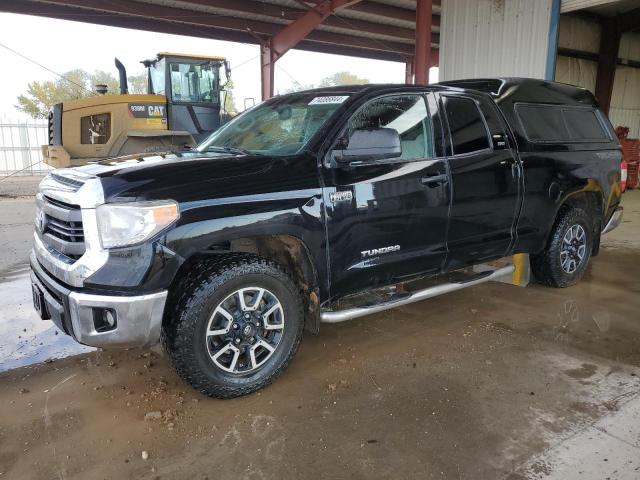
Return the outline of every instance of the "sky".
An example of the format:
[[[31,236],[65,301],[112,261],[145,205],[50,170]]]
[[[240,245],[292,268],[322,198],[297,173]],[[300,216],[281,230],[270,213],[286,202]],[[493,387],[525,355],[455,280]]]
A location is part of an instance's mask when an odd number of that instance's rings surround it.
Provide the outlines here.
[[[58,73],[80,68],[88,71],[101,70],[110,72],[117,77],[114,61],[115,55],[124,63],[128,74],[144,73],[144,68],[139,62],[144,59],[154,58],[157,52],[166,51],[195,54],[225,56],[231,64],[234,93],[237,107],[242,109],[243,99],[252,97],[259,102],[260,92],[259,47],[253,45],[101,26],[70,21],[0,13],[0,43],[10,48]],[[321,79],[340,71],[348,71],[374,83],[404,83],[404,63],[383,61],[293,50],[284,55],[276,64],[275,79],[275,93],[284,92],[298,83],[302,85],[318,84]],[[35,80],[55,80],[55,75],[0,46],[0,63],[4,68],[0,93],[0,119],[25,120],[25,116],[15,109],[16,97],[25,91],[28,83]],[[432,69],[431,81],[437,81],[437,69]]]

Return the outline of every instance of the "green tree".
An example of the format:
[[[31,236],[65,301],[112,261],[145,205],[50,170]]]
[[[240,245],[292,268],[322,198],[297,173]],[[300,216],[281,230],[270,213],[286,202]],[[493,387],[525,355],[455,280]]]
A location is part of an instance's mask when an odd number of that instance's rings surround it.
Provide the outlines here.
[[[366,84],[370,83],[369,79],[360,78],[355,74],[346,71],[342,71],[323,78],[317,86],[313,84],[304,85],[296,82],[290,87],[286,89],[284,93],[291,93],[321,87],[327,87],[341,85]]]
[[[237,108],[235,103],[235,99],[233,90],[234,86],[232,80],[229,80],[225,85],[224,90],[226,91],[222,94],[224,101],[224,112],[237,112]]]
[[[353,85],[366,84],[370,83],[368,79],[361,78],[356,75],[346,71],[342,71],[336,73],[321,80],[319,87],[326,87],[340,85]]]
[[[54,104],[70,100],[84,98],[96,95],[95,90],[95,85],[102,84],[107,85],[108,90],[107,94],[119,94],[119,81],[111,74],[100,70],[90,73],[80,69],[76,69],[63,74],[63,78],[59,78],[55,80],[39,81],[30,82],[25,93],[18,96],[16,108],[35,119],[47,118],[49,112]],[[146,93],[146,75],[141,74],[128,77],[129,93]]]

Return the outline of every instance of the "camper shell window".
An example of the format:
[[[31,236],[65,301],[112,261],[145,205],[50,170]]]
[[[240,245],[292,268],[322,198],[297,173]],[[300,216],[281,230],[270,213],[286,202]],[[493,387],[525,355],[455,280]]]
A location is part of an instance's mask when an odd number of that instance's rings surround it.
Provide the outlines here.
[[[591,108],[536,104],[517,104],[515,110],[528,140],[534,143],[588,143],[609,142],[611,139],[595,109]]]

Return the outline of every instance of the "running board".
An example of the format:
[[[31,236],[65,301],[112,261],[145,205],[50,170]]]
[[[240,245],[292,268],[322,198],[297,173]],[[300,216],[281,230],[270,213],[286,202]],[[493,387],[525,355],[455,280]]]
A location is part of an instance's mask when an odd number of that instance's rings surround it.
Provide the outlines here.
[[[427,299],[462,289],[489,281],[499,281],[506,276],[511,276],[515,269],[514,264],[490,271],[485,271],[477,277],[463,281],[438,285],[414,292],[406,296],[400,298],[374,305],[362,307],[357,307],[336,311],[326,311],[321,313],[321,322],[326,323],[338,323],[360,317],[380,312]]]

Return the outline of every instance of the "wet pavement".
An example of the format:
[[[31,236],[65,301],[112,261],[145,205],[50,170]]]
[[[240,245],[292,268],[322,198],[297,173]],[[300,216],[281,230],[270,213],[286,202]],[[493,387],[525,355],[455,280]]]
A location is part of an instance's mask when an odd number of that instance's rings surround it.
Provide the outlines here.
[[[48,322],[40,322],[31,311],[27,277],[24,264],[0,270],[0,362],[0,416],[0,479],[58,479],[303,478],[394,478],[495,479],[640,479],[640,190],[625,194],[625,224],[604,238],[601,254],[594,259],[583,283],[564,290],[532,285],[526,288],[490,283],[340,325],[324,325],[319,336],[306,335],[295,361],[278,381],[259,393],[236,400],[212,400],[195,393],[175,375],[161,353],[141,350],[77,352]],[[45,357],[67,357],[43,364]]]
[[[34,311],[31,299],[28,295],[31,288],[28,265],[24,264],[11,269],[0,276],[1,293],[0,306],[0,372],[53,359],[66,357],[91,351],[95,349],[80,345],[72,339],[58,330],[52,322],[40,320]]]

